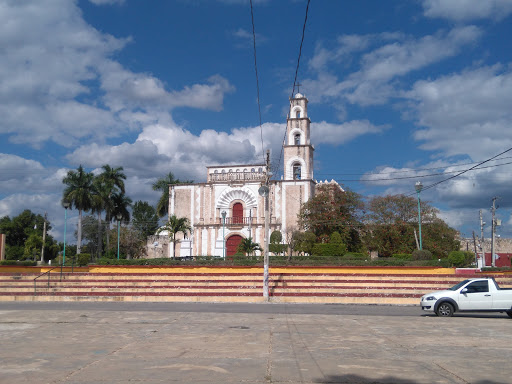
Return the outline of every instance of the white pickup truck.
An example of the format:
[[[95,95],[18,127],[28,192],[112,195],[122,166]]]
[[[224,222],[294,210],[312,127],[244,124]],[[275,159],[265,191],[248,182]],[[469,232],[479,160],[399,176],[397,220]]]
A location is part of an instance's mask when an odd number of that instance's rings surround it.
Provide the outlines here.
[[[433,292],[426,294],[421,297],[421,308],[425,311],[435,312],[439,316],[447,317],[451,316],[457,311],[506,312],[509,317],[512,317],[512,289],[508,288],[500,288],[493,278],[474,278],[465,280],[446,290]]]

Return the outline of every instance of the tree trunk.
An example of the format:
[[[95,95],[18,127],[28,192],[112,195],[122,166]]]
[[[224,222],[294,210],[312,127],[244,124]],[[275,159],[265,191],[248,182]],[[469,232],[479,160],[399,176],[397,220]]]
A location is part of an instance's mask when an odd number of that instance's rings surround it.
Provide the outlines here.
[[[102,254],[102,229],[101,216],[101,212],[99,212],[98,215],[98,251],[97,258],[101,258]]]
[[[77,255],[81,253],[81,249],[82,225],[82,210],[79,210],[78,224],[77,235]]]

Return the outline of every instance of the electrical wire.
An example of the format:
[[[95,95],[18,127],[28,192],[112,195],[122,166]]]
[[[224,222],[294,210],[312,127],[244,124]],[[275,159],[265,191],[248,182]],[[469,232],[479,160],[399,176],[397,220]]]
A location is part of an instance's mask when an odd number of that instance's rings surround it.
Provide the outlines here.
[[[310,0],[308,0],[305,13],[305,19],[303,24],[301,42],[300,41],[299,51],[296,68],[293,85],[292,90],[291,98],[293,98],[299,70],[300,66],[300,62],[305,34],[309,10]],[[286,137],[287,127],[285,129],[283,140],[283,145],[281,146],[281,150],[278,163],[278,172],[281,167],[281,160],[283,156],[284,146],[286,141]]]
[[[440,184],[453,179],[460,176],[461,175],[478,167],[483,164],[493,160],[498,157],[510,151],[512,151],[512,148],[509,148],[501,153],[481,162],[474,166],[458,173],[457,174],[430,185],[421,188],[421,191],[427,190],[435,187]],[[407,195],[407,196],[411,196],[417,193],[418,192],[414,192],[412,193]]]
[[[256,80],[257,96],[257,100],[259,117],[259,121],[261,141],[262,154],[263,162],[265,162],[265,155],[263,139],[262,121],[261,112],[260,99],[259,82],[257,65],[256,44],[256,36],[255,31],[254,16],[252,0],[250,0],[251,20],[252,24],[253,42],[253,47],[254,63]]]

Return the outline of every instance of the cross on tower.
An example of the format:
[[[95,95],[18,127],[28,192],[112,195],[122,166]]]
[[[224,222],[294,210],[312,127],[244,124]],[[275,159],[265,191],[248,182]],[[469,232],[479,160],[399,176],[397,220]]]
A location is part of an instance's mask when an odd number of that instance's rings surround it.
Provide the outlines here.
[[[300,87],[302,84],[301,85],[299,81],[298,83],[296,83],[297,88],[297,92],[300,93]]]

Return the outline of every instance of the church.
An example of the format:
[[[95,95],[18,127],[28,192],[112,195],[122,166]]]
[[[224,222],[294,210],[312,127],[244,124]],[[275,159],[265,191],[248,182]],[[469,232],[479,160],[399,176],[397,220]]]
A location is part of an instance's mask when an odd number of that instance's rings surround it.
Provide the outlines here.
[[[156,257],[174,257],[207,256],[228,257],[235,254],[241,239],[250,238],[259,245],[264,245],[265,197],[259,195],[259,188],[266,183],[266,164],[245,164],[239,165],[206,166],[207,175],[206,182],[189,184],[171,185],[169,193],[169,215],[188,218],[193,230],[185,239],[181,233],[177,235],[176,254],[168,243],[162,250],[163,239],[154,242],[148,248],[148,253]],[[297,93],[290,100],[286,135],[283,145],[283,164],[284,173],[281,180],[269,180],[269,233],[280,231],[285,239],[287,235],[298,229],[297,218],[301,205],[314,195],[317,183],[313,178],[313,162],[314,148],[310,140],[310,127],[311,121],[308,116],[308,100],[303,94]]]

